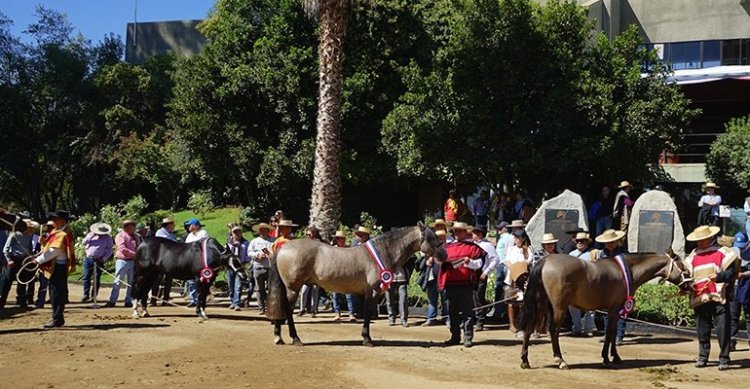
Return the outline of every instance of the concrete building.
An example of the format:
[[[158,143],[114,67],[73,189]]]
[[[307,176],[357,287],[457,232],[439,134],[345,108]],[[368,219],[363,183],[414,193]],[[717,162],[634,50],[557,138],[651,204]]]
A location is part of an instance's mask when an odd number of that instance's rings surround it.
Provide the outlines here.
[[[182,21],[139,22],[127,24],[125,61],[131,63],[141,63],[154,56],[172,53],[183,56],[189,56],[199,53],[205,44],[205,37],[196,29],[201,20],[187,20]]]

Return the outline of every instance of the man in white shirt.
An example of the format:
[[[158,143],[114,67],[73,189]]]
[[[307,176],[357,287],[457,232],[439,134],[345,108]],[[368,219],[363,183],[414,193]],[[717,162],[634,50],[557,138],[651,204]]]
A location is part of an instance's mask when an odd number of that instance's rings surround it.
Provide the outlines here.
[[[269,257],[274,239],[269,236],[269,232],[274,228],[270,225],[263,222],[252,227],[253,230],[258,236],[251,240],[248,247],[248,257],[251,262],[251,269],[253,276],[250,282],[248,294],[248,305],[256,285],[258,286],[258,298],[257,298],[259,314],[265,314],[267,294],[267,288],[268,272],[270,268],[270,262]]]
[[[486,228],[484,224],[477,224],[472,231],[472,240],[484,250],[486,254],[478,284],[474,297],[474,303],[476,307],[487,305],[486,294],[488,278],[489,274],[497,269],[500,263],[495,247],[486,238]],[[486,320],[488,309],[487,308],[476,311],[476,320],[475,331],[484,331],[483,325]]]
[[[581,318],[582,312],[578,309],[571,306],[569,309],[573,323],[572,327],[572,336],[593,336],[594,326],[594,311],[589,311],[583,312],[583,327]],[[569,255],[588,261],[591,261],[591,246],[592,240],[587,232],[578,232],[574,240],[576,246],[576,250],[572,251]]]
[[[716,194],[716,189],[719,187],[714,183],[708,181],[705,185],[706,194],[701,197],[698,203],[698,207],[701,208],[699,212],[699,225],[706,224],[715,226],[719,218],[719,207],[722,203],[722,199],[720,195]]]
[[[189,232],[185,238],[185,244],[201,241],[210,238],[206,230],[202,229],[202,223],[196,218],[192,218],[185,223]],[[187,280],[187,284],[189,299],[188,307],[196,307],[197,299],[196,283],[195,279]]]
[[[513,244],[513,238],[510,232],[508,222],[502,221],[496,225],[497,236],[496,251],[499,263],[496,269],[496,277],[494,286],[495,294],[494,299],[496,303],[504,298],[504,290],[505,286],[504,281],[506,277],[507,269],[505,262],[505,258],[508,247]],[[499,303],[494,306],[494,318],[501,321],[507,311],[505,303]]]

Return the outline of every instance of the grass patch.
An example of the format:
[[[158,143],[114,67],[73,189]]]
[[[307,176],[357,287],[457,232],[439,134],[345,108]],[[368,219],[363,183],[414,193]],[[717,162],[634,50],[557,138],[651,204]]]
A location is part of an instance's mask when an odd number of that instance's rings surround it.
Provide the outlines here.
[[[176,225],[175,231],[179,238],[187,234],[183,227],[183,223],[194,217],[200,220],[210,237],[217,239],[221,244],[225,244],[228,231],[226,225],[231,222],[239,223],[239,216],[242,208],[217,208],[209,212],[202,219],[189,210],[185,210],[174,213],[172,217],[175,219]],[[244,235],[248,240],[252,239],[252,232],[246,231]]]

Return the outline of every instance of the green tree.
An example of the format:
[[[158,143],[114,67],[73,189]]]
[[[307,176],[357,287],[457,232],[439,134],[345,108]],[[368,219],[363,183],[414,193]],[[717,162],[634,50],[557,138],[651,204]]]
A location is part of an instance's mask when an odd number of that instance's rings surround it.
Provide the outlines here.
[[[731,119],[726,125],[726,132],[718,136],[711,146],[706,163],[706,173],[708,177],[721,185],[723,190],[731,194],[746,194],[746,190],[750,187],[750,151],[750,116]]]

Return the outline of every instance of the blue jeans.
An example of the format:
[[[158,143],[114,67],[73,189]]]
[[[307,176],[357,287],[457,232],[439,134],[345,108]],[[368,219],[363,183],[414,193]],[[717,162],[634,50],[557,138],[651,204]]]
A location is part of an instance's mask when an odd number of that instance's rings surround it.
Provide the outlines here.
[[[134,264],[133,260],[128,260],[116,259],[115,275],[116,277],[112,286],[112,291],[109,300],[110,303],[116,303],[119,297],[119,292],[121,285],[127,277],[127,283],[132,285],[134,281]],[[125,304],[132,303],[131,294],[131,286],[127,286],[125,300],[124,299]]]
[[[404,282],[394,282],[389,287],[386,293],[386,302],[389,319],[391,321],[395,321],[397,314],[400,316],[402,322],[405,323],[408,321],[408,305],[407,284]]]
[[[187,287],[189,303],[193,304],[197,304],[197,298],[196,281],[195,279],[191,279],[187,281],[186,286]]]
[[[429,281],[426,289],[428,301],[428,306],[427,319],[428,321],[437,319],[438,305],[438,298],[440,298],[441,307],[440,311],[443,318],[447,318],[449,316],[448,309],[445,296],[445,292],[438,291],[436,281]]]
[[[333,292],[331,295],[334,313],[339,313],[341,312],[340,308],[339,297],[342,294]],[[349,315],[354,313],[354,306],[351,294],[345,294]]]
[[[39,288],[37,294],[37,299],[34,305],[38,308],[42,308],[44,305],[47,298],[47,295],[49,280],[40,272],[38,279],[39,279]]]
[[[242,284],[241,280],[236,272],[230,269],[226,274],[228,286],[230,300],[232,305],[239,306],[241,301],[241,294]]]
[[[626,325],[626,321],[619,317],[616,326],[616,339],[623,339],[624,337]],[[607,313],[604,316],[604,326],[605,334],[606,334],[608,326],[608,322],[609,322]]]
[[[98,289],[99,289],[103,266],[103,262],[98,262],[90,257],[84,258],[83,267],[83,297],[88,298],[93,297],[98,294]],[[95,272],[94,292],[90,294],[91,288],[91,281]]]

